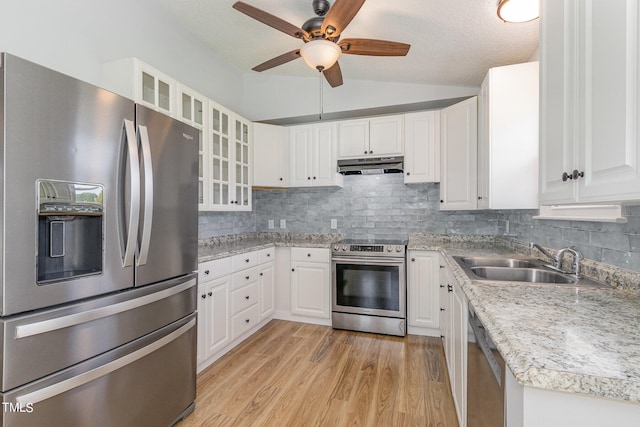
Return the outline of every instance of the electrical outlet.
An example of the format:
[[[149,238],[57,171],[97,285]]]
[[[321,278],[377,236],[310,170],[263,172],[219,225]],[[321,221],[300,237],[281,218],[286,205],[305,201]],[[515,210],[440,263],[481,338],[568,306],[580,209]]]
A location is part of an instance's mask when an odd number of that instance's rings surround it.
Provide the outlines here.
[[[274,220],[268,220],[268,229],[274,229],[275,227]]]
[[[280,229],[286,229],[286,219],[280,219]]]
[[[330,225],[331,229],[337,229],[337,219],[331,219],[330,221]]]

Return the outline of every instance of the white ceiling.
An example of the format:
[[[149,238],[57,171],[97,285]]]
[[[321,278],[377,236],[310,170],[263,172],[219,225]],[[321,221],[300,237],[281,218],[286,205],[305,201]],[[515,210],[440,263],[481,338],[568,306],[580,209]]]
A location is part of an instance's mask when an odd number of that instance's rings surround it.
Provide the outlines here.
[[[424,84],[466,86],[479,86],[488,69],[497,66],[526,62],[537,51],[539,20],[521,24],[505,24],[496,16],[497,0],[367,0],[357,15],[342,34],[342,38],[369,38],[395,41],[412,44],[407,57],[371,57],[355,55],[341,55],[340,64],[346,86],[350,79],[401,82]],[[159,4],[182,25],[243,72],[252,73],[252,67],[280,54],[299,48],[303,42],[250,18],[232,8],[233,0],[158,0]],[[300,27],[306,19],[315,16],[311,7],[311,0],[244,0],[249,4],[279,17]],[[299,59],[264,72],[263,74],[283,76],[315,76],[315,72]]]

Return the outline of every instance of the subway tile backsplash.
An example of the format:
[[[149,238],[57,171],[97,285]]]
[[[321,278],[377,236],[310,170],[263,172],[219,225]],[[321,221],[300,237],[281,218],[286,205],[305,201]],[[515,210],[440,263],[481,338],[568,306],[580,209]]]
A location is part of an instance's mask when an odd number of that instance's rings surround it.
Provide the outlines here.
[[[623,213],[629,221],[625,224],[531,219],[538,211],[473,211],[443,212],[439,210],[439,184],[403,184],[403,174],[382,175],[344,176],[344,188],[300,188],[281,190],[259,190],[253,192],[253,212],[217,212],[201,213],[199,217],[199,234],[202,238],[254,232],[270,232],[343,233],[349,238],[366,239],[405,239],[412,233],[504,235],[508,220],[510,236],[525,242],[534,241],[553,250],[575,244],[587,258],[640,272],[640,206],[624,206]],[[336,219],[337,229],[331,229],[331,219]],[[280,229],[280,219],[286,220],[286,228]],[[275,228],[269,229],[269,220],[273,221]]]

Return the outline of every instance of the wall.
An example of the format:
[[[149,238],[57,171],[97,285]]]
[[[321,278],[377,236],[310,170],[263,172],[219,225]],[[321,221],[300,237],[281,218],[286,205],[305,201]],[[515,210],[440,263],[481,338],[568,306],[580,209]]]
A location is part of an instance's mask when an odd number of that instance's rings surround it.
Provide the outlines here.
[[[101,1],[79,0],[0,0],[0,51],[6,51],[96,85],[100,85],[100,68],[102,63],[113,60],[132,56],[136,57],[235,111],[243,111],[242,98],[243,83],[241,73],[224,61],[214,52],[160,10],[153,0],[115,0]]]

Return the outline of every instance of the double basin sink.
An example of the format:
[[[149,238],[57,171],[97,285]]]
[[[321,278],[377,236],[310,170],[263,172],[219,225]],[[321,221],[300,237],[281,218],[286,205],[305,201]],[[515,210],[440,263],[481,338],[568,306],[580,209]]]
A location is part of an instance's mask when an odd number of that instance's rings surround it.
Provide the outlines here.
[[[471,257],[453,256],[454,260],[459,264],[471,280],[492,281],[502,281],[543,284],[549,284],[585,287],[610,287],[609,285],[586,278],[559,272],[538,259],[520,259],[496,257]]]

